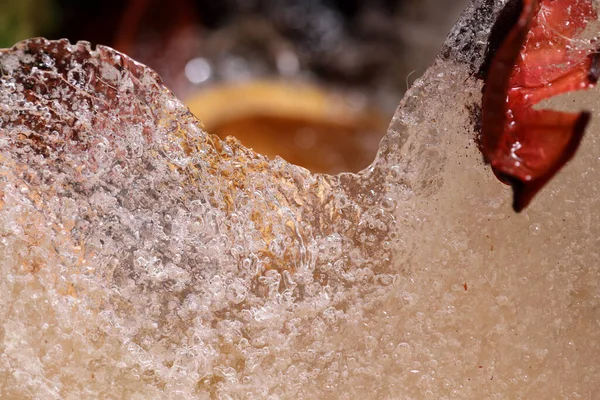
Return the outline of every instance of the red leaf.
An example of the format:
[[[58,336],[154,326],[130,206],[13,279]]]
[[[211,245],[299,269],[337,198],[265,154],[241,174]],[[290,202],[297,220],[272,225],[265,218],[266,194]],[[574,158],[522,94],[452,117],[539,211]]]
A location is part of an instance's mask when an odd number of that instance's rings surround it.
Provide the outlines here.
[[[547,110],[534,110],[533,106],[542,100],[562,93],[591,88],[598,78],[598,59],[592,48],[577,49],[572,43],[572,38],[581,32],[590,20],[595,20],[597,15],[590,0],[523,0],[519,17],[510,30],[494,56],[488,71],[483,94],[482,117],[483,155],[501,181],[512,185],[514,192],[513,208],[518,212],[528,205],[535,195],[575,154],[590,117],[588,112],[570,113]]]

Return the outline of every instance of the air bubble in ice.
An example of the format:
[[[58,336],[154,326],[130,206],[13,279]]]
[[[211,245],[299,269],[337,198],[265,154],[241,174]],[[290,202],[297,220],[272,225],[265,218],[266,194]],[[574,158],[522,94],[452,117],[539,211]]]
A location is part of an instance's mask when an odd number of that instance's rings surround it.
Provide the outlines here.
[[[538,236],[541,232],[541,225],[537,223],[534,223],[529,226],[529,232],[534,236]]]

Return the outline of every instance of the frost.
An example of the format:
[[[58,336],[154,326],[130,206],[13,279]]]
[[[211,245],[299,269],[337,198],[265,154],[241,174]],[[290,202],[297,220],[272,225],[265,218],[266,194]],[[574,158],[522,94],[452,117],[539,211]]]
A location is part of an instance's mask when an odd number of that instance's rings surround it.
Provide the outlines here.
[[[481,83],[472,77],[485,49],[479,45],[501,5],[479,0],[466,11],[438,60],[407,94],[398,109],[374,163],[360,174],[316,175],[279,159],[271,161],[241,146],[235,139],[221,140],[202,131],[201,126],[151,70],[108,48],[35,39],[0,53],[2,68],[0,93],[0,397],[8,399],[39,398],[343,398],[591,398],[600,388],[599,269],[599,117],[587,134],[580,153],[521,216],[510,211],[510,192],[491,175],[474,143],[473,106],[481,101]],[[577,101],[598,111],[597,95],[590,91]],[[466,25],[473,34],[468,40],[457,34]],[[572,107],[572,96],[556,105]],[[456,41],[477,44],[456,49]]]

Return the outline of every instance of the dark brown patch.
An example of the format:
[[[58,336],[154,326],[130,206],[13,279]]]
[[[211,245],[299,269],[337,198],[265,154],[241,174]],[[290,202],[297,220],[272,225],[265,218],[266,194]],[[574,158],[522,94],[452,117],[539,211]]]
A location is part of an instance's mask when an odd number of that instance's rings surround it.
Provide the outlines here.
[[[498,50],[513,27],[516,24],[523,9],[523,0],[509,0],[502,10],[499,14],[491,29],[487,42],[484,59],[477,74],[477,78],[483,80],[486,78],[494,56],[497,50]]]
[[[482,109],[480,104],[475,102],[470,104],[466,104],[465,107],[469,115],[469,123],[473,128],[474,134],[472,138],[477,147],[479,151],[483,153],[483,148],[482,125]]]

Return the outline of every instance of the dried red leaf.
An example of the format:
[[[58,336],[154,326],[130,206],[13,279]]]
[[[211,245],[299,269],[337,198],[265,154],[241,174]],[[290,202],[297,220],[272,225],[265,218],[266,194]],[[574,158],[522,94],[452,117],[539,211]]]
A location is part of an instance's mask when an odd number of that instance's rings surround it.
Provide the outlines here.
[[[572,45],[573,38],[585,28],[588,22],[598,17],[591,0],[524,0],[508,2],[511,8],[520,7],[520,13],[493,57],[488,71],[483,94],[482,113],[483,154],[498,178],[513,187],[514,195],[513,208],[518,212],[528,205],[537,192],[572,158],[578,147],[590,117],[589,112],[569,113],[548,110],[534,110],[533,106],[544,99],[566,92],[591,88],[597,81],[600,69],[597,55],[592,48],[579,49]]]

